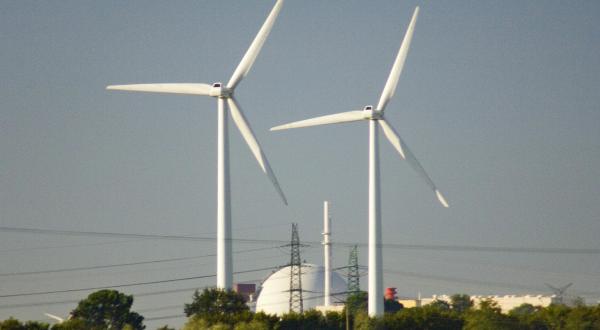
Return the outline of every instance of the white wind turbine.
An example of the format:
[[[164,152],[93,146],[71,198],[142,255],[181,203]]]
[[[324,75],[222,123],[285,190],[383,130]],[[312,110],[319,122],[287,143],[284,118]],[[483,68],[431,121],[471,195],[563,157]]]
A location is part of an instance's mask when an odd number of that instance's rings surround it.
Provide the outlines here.
[[[230,113],[233,120],[258,162],[262,170],[269,178],[283,201],[287,206],[287,201],[260,145],[234,97],[235,88],[250,70],[266,39],[282,7],[284,0],[278,0],[227,84],[216,82],[211,85],[200,83],[170,83],[148,84],[118,85],[108,86],[107,89],[114,90],[200,95],[210,96],[218,99],[218,130],[217,217],[217,288],[231,289],[233,281],[230,200],[229,158],[228,127],[228,113]]]
[[[369,121],[369,262],[369,316],[380,316],[384,313],[383,298],[382,244],[381,229],[379,174],[379,156],[378,133],[377,124],[381,126],[386,137],[404,159],[415,169],[431,188],[442,205],[448,207],[447,202],[423,168],[394,129],[384,118],[384,109],[394,94],[409,48],[419,10],[418,6],[415,10],[379,101],[375,110],[371,105],[365,106],[363,110],[358,110],[323,116],[282,125],[271,128],[271,131],[295,128],[367,120]]]

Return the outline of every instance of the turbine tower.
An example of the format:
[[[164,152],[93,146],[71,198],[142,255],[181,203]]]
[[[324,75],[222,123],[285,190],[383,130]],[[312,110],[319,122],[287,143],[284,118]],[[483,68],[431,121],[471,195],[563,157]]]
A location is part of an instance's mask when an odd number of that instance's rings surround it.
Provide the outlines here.
[[[392,126],[385,120],[384,113],[386,106],[394,94],[409,48],[419,10],[418,6],[415,10],[392,68],[376,108],[370,105],[365,106],[363,110],[352,111],[318,117],[282,125],[271,128],[271,131],[320,125],[350,122],[366,120],[369,122],[369,251],[369,316],[382,316],[384,311],[383,287],[382,255],[380,189],[379,184],[380,179],[379,168],[378,126],[381,127],[386,137],[399,153],[401,157],[409,163],[420,175],[434,192],[437,198],[444,207],[448,207],[448,203],[415,157],[411,152]]]
[[[263,171],[271,181],[283,201],[287,205],[286,199],[261,147],[234,96],[234,90],[250,70],[266,39],[282,7],[284,0],[278,0],[271,11],[252,43],[235,70],[228,83],[224,85],[220,82],[216,82],[211,85],[202,83],[168,83],[148,84],[116,85],[108,86],[107,89],[113,90],[200,95],[208,96],[217,98],[218,108],[218,139],[217,184],[217,287],[223,289],[231,289],[233,281],[230,199],[229,156],[228,127],[228,117],[230,113],[233,120]]]

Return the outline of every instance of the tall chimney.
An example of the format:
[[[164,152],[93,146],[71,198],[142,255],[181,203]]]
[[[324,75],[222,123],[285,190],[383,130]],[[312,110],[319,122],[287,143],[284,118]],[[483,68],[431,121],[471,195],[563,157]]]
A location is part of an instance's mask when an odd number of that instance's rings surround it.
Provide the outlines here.
[[[331,251],[330,247],[331,245],[330,238],[331,220],[329,214],[329,205],[328,201],[324,201],[324,221],[323,240],[322,244],[324,245],[324,266],[325,270],[324,275],[324,306],[330,306],[331,302]]]

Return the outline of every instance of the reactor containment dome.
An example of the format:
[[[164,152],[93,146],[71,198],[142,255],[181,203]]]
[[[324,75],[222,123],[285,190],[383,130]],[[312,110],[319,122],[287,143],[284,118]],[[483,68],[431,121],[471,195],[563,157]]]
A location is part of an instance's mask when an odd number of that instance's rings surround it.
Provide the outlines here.
[[[290,266],[287,266],[273,273],[262,283],[262,287],[256,302],[256,312],[263,312],[270,314],[282,315],[289,312],[290,284]],[[302,264],[301,273],[303,308],[306,311],[317,307],[323,305],[324,301],[324,267],[313,264]],[[346,298],[347,285],[345,280],[336,272],[332,272],[331,289],[331,302],[334,304],[342,304]]]

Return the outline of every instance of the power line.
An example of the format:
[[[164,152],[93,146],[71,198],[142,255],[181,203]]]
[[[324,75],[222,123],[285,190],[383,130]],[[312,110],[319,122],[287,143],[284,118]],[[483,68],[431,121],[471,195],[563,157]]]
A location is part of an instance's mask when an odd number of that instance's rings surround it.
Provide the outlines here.
[[[154,317],[144,318],[144,321],[151,321],[167,319],[171,319],[183,317],[187,317],[186,316],[185,314],[175,314],[171,315],[161,316]],[[316,296],[312,296],[305,299],[306,300],[310,300],[322,298],[325,296],[323,295],[320,295]],[[330,295],[334,296],[339,295],[345,295],[349,293],[347,292],[341,292],[337,293],[333,293]],[[279,304],[280,303],[272,303],[270,304],[265,304],[264,306]]]
[[[106,286],[85,288],[71,289],[48,291],[38,292],[18,293],[14,294],[0,295],[0,298],[4,298],[17,297],[39,295],[62,293],[75,292],[96,290],[114,288],[118,288],[136,286],[144,285],[165,283],[183,281],[198,279],[208,278],[217,276],[215,274],[208,275],[204,275],[182,278],[162,280],[155,281],[141,282],[114,285]],[[242,271],[234,272],[234,274],[238,274],[270,270],[274,267],[264,267],[266,268],[261,268]]]
[[[600,254],[600,249],[596,248],[558,248],[544,247],[540,248],[530,247],[489,246],[463,245],[437,245],[415,244],[399,244],[391,243],[389,244],[381,244],[381,246],[388,248],[394,248],[414,250],[450,251],[457,252],[493,252],[516,253],[552,254]],[[362,246],[368,246],[365,244],[358,244]]]
[[[203,286],[199,287],[191,287],[178,289],[174,289],[154,291],[137,293],[131,293],[135,298],[140,297],[152,296],[159,295],[175,293],[194,291],[195,290],[213,287],[214,286]],[[0,305],[0,309],[6,309],[26,307],[41,306],[51,305],[56,304],[61,304],[78,303],[81,299],[77,300],[65,300],[42,302],[24,303],[16,304],[12,304]],[[248,280],[243,282],[258,282],[264,279],[254,279],[252,280]],[[278,265],[277,267],[269,268],[270,270],[281,269]],[[240,272],[234,272],[234,274],[245,273],[249,271],[242,271]]]
[[[179,308],[183,309],[185,304],[178,304],[176,305],[169,305],[158,307],[149,308],[143,309],[137,309],[134,311],[141,314],[143,313],[154,312],[159,311],[172,309]]]
[[[8,309],[26,307],[42,306],[58,304],[64,304],[77,303],[82,299],[78,299],[74,300],[72,299],[70,300],[51,301],[45,302],[38,302],[28,303],[12,304],[0,305],[0,309]],[[185,292],[193,291],[199,289],[209,288],[211,286],[207,286],[203,287],[192,287],[177,289],[164,290],[147,292],[137,293],[131,294],[135,297],[141,297],[159,295],[174,293]]]
[[[571,254],[594,255],[600,254],[600,248],[573,248],[531,247],[495,246],[463,245],[414,244],[385,243],[379,246],[386,248],[409,250],[421,250],[451,252],[481,252],[514,253],[549,254]],[[132,238],[145,238],[175,240],[206,241],[215,241],[216,237],[200,236],[170,235],[142,234],[130,233],[101,232],[83,231],[59,230],[33,228],[27,228],[0,226],[0,231],[18,232],[25,233],[50,234],[60,235],[81,236],[117,237]],[[239,238],[233,238],[232,241],[243,243],[266,244],[285,244],[288,242],[283,240],[261,239]],[[334,242],[334,246],[352,247],[355,245],[362,247],[367,247],[368,243],[338,242]],[[319,241],[304,241],[305,243],[315,245],[321,245]]]
[[[471,285],[486,286],[505,288],[514,288],[526,290],[544,291],[545,290],[530,286],[514,283],[469,279],[457,277],[440,275],[420,273],[407,271],[401,271],[386,269],[383,271],[388,274],[393,274],[421,279],[430,279],[430,280],[447,282]],[[599,296],[600,292],[587,291],[585,292],[579,292],[578,294],[586,296]]]
[[[187,317],[186,316],[185,314],[178,314],[176,315],[171,315],[155,317],[148,318],[144,318],[144,321],[151,321],[158,320],[171,319],[183,317]]]
[[[187,317],[186,316],[185,314],[175,314],[171,315],[161,316],[154,317],[144,318],[144,321],[150,321],[166,319],[171,319],[183,317]],[[306,298],[305,300],[312,300],[322,298],[325,296],[323,295],[318,295],[314,296],[311,296]],[[339,292],[338,293],[334,293],[330,294],[333,296],[346,295],[350,293],[348,292]],[[275,302],[275,303],[265,304],[262,306],[265,306],[276,305],[280,303]],[[344,302],[342,301],[337,301],[340,302]]]
[[[110,268],[130,266],[159,263],[180,261],[185,260],[189,260],[202,258],[206,257],[217,256],[213,253],[204,255],[174,258],[170,258],[153,260],[136,262],[116,264],[104,265],[81,267],[63,268],[59,269],[47,270],[20,272],[4,273],[0,273],[0,277],[13,276],[34,275],[38,274],[55,273],[89,270],[103,269]],[[243,250],[232,252],[235,253],[246,253],[271,249],[271,247],[266,248],[259,248]]]
[[[178,240],[203,241],[213,241],[217,238],[210,236],[199,236],[177,235],[142,234],[136,233],[123,233],[113,232],[91,231],[83,231],[36,228],[13,227],[5,226],[0,226],[0,231],[14,232],[34,234],[47,234],[71,236],[85,236],[108,237],[138,238],[155,239]],[[276,242],[274,243],[284,244],[288,241],[280,240],[271,240],[251,239],[237,238],[232,240],[240,242],[255,243]]]
[[[55,301],[45,302],[23,303],[18,304],[14,304],[0,305],[0,309],[10,309],[28,307],[43,306],[50,305],[69,304],[74,303],[78,303],[81,299],[73,299],[69,300]]]
[[[44,250],[53,249],[68,248],[88,246],[92,246],[109,245],[129,243],[141,241],[145,239],[140,239],[136,240],[124,240],[116,241],[100,242],[92,243],[70,244],[63,245],[45,246],[31,247],[19,248],[0,250],[0,253],[17,252],[29,251],[36,250]]]

